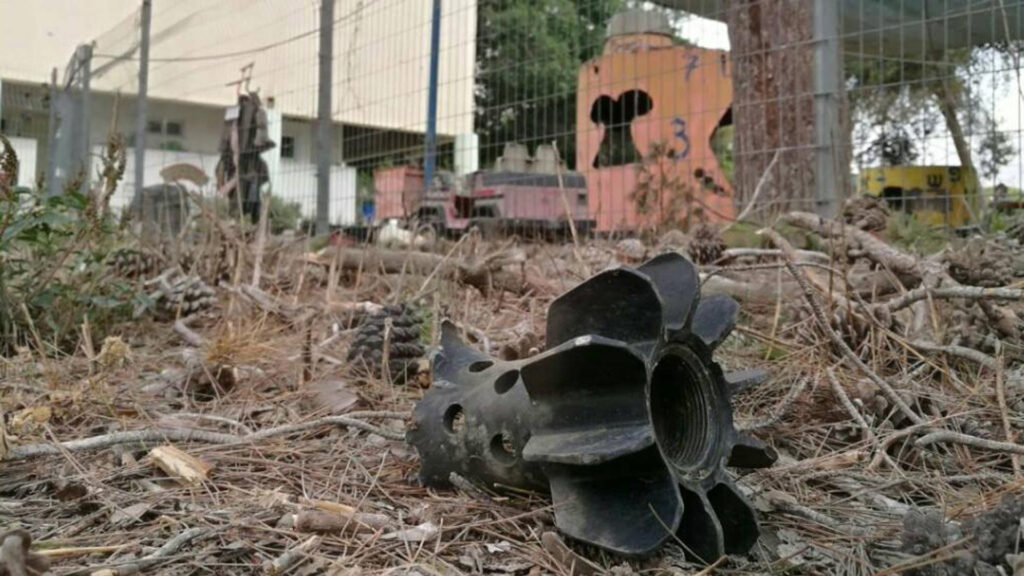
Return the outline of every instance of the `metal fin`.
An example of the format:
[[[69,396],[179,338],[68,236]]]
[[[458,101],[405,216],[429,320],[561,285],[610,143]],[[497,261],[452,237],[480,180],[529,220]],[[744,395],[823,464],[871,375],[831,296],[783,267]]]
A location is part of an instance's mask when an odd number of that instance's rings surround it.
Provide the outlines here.
[[[682,330],[692,318],[700,299],[699,277],[696,267],[686,258],[676,252],[670,252],[659,255],[640,266],[638,270],[648,276],[655,285],[663,303],[663,322],[670,332]]]
[[[768,381],[768,373],[759,369],[747,369],[729,372],[724,374],[725,381],[731,395],[735,395]]]
[[[592,464],[609,460],[651,446],[654,441],[648,418],[645,394],[646,370],[644,360],[625,344],[597,337],[587,337],[570,341],[522,365],[520,371],[523,383],[537,414],[532,436],[524,449],[524,459],[536,462],[553,462],[571,464]]]
[[[547,345],[552,348],[579,336],[591,334],[626,342],[652,341],[658,338],[662,330],[662,302],[651,280],[645,275],[629,269],[615,269],[599,273],[558,298],[549,307],[547,323]]]
[[[650,426],[645,423],[639,423],[634,425],[618,426],[607,426],[534,435],[530,438],[523,450],[523,459],[530,462],[537,462],[590,465],[609,461],[616,458],[637,452],[652,445],[654,441]]]
[[[741,494],[730,484],[723,482],[715,486],[707,492],[707,497],[721,526],[724,539],[724,549],[727,554],[745,554],[753,547],[759,536],[759,529],[756,516],[751,506]]]
[[[677,536],[686,548],[687,555],[692,556],[706,564],[712,564],[725,553],[723,532],[721,524],[715,515],[711,504],[703,493],[690,490],[683,486],[679,486],[683,502],[684,511],[682,520],[677,531]]]
[[[550,465],[545,468],[550,481],[556,526],[568,536],[621,554],[638,555],[651,552],[669,538],[679,524],[683,511],[677,485],[657,454],[657,449],[652,448],[639,453],[596,466],[578,466]]]
[[[728,461],[728,466],[742,468],[765,468],[770,467],[778,460],[778,455],[775,450],[758,439],[753,437],[740,434],[734,445]]]
[[[702,300],[696,310],[691,326],[692,333],[698,337],[708,346],[713,349],[723,342],[733,330],[740,305],[730,296],[717,293]]]
[[[469,346],[459,337],[457,327],[449,321],[445,320],[441,326],[440,348],[433,357],[432,368],[434,379],[455,383],[459,381],[457,374],[462,370],[473,366],[482,367],[487,363],[487,368],[494,363],[487,355]]]

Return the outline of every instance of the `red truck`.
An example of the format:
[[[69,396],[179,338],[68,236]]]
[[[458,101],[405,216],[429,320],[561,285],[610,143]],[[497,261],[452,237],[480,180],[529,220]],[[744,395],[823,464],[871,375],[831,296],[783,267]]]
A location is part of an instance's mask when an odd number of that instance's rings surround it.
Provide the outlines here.
[[[539,173],[481,171],[469,176],[474,201],[471,213],[471,221],[483,230],[539,236],[552,236],[569,232],[569,219],[573,220],[578,234],[588,234],[594,223],[588,217],[588,199],[586,181],[582,174],[571,172],[562,175]]]
[[[407,224],[432,226],[441,234],[459,234],[474,225],[486,232],[547,236],[567,233],[570,213],[579,234],[587,234],[594,222],[588,218],[587,189],[584,176],[573,171],[562,175],[524,171],[479,171],[462,178],[445,171],[439,172],[431,189],[424,190],[422,171],[414,167],[378,169],[375,173],[375,219],[378,224],[393,218]]]

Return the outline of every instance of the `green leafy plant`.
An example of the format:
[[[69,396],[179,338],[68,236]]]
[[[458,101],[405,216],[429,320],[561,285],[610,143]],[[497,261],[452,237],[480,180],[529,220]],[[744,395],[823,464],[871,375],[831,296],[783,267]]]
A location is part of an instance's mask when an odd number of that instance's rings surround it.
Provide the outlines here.
[[[279,234],[285,230],[291,230],[296,229],[301,217],[301,204],[294,202],[287,202],[279,196],[275,195],[271,195],[270,200],[270,206],[268,215],[271,232],[275,234]]]
[[[31,345],[46,354],[72,351],[78,341],[81,325],[87,321],[94,337],[101,337],[112,325],[129,317],[133,308],[142,298],[131,284],[114,276],[106,262],[108,254],[117,247],[120,232],[105,207],[107,197],[104,191],[115,188],[116,183],[105,182],[102,176],[95,193],[84,193],[76,187],[68,188],[62,195],[48,196],[38,190],[15,189],[6,181],[13,178],[0,178],[0,354],[10,354],[19,346]],[[0,136],[2,173],[17,174],[17,157],[6,140]],[[118,165],[117,144],[103,158],[104,164]],[[117,178],[124,170],[111,169],[100,172]]]

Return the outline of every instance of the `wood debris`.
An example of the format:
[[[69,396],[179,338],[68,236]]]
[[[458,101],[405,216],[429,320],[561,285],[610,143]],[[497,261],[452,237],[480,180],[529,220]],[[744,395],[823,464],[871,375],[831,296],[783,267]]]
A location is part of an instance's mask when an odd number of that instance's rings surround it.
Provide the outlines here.
[[[206,481],[213,466],[206,462],[183,451],[172,445],[165,445],[153,449],[149,452],[148,457],[152,463],[183,485],[194,486]]]

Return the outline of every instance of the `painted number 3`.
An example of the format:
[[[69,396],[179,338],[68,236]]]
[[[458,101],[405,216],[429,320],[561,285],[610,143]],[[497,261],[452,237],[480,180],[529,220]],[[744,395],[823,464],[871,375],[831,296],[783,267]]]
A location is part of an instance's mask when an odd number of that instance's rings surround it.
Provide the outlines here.
[[[686,129],[687,129],[686,122],[683,118],[677,116],[673,118],[672,123],[675,137],[681,142],[682,148],[676,157],[679,160],[684,159],[687,157],[690,150],[690,144]]]

